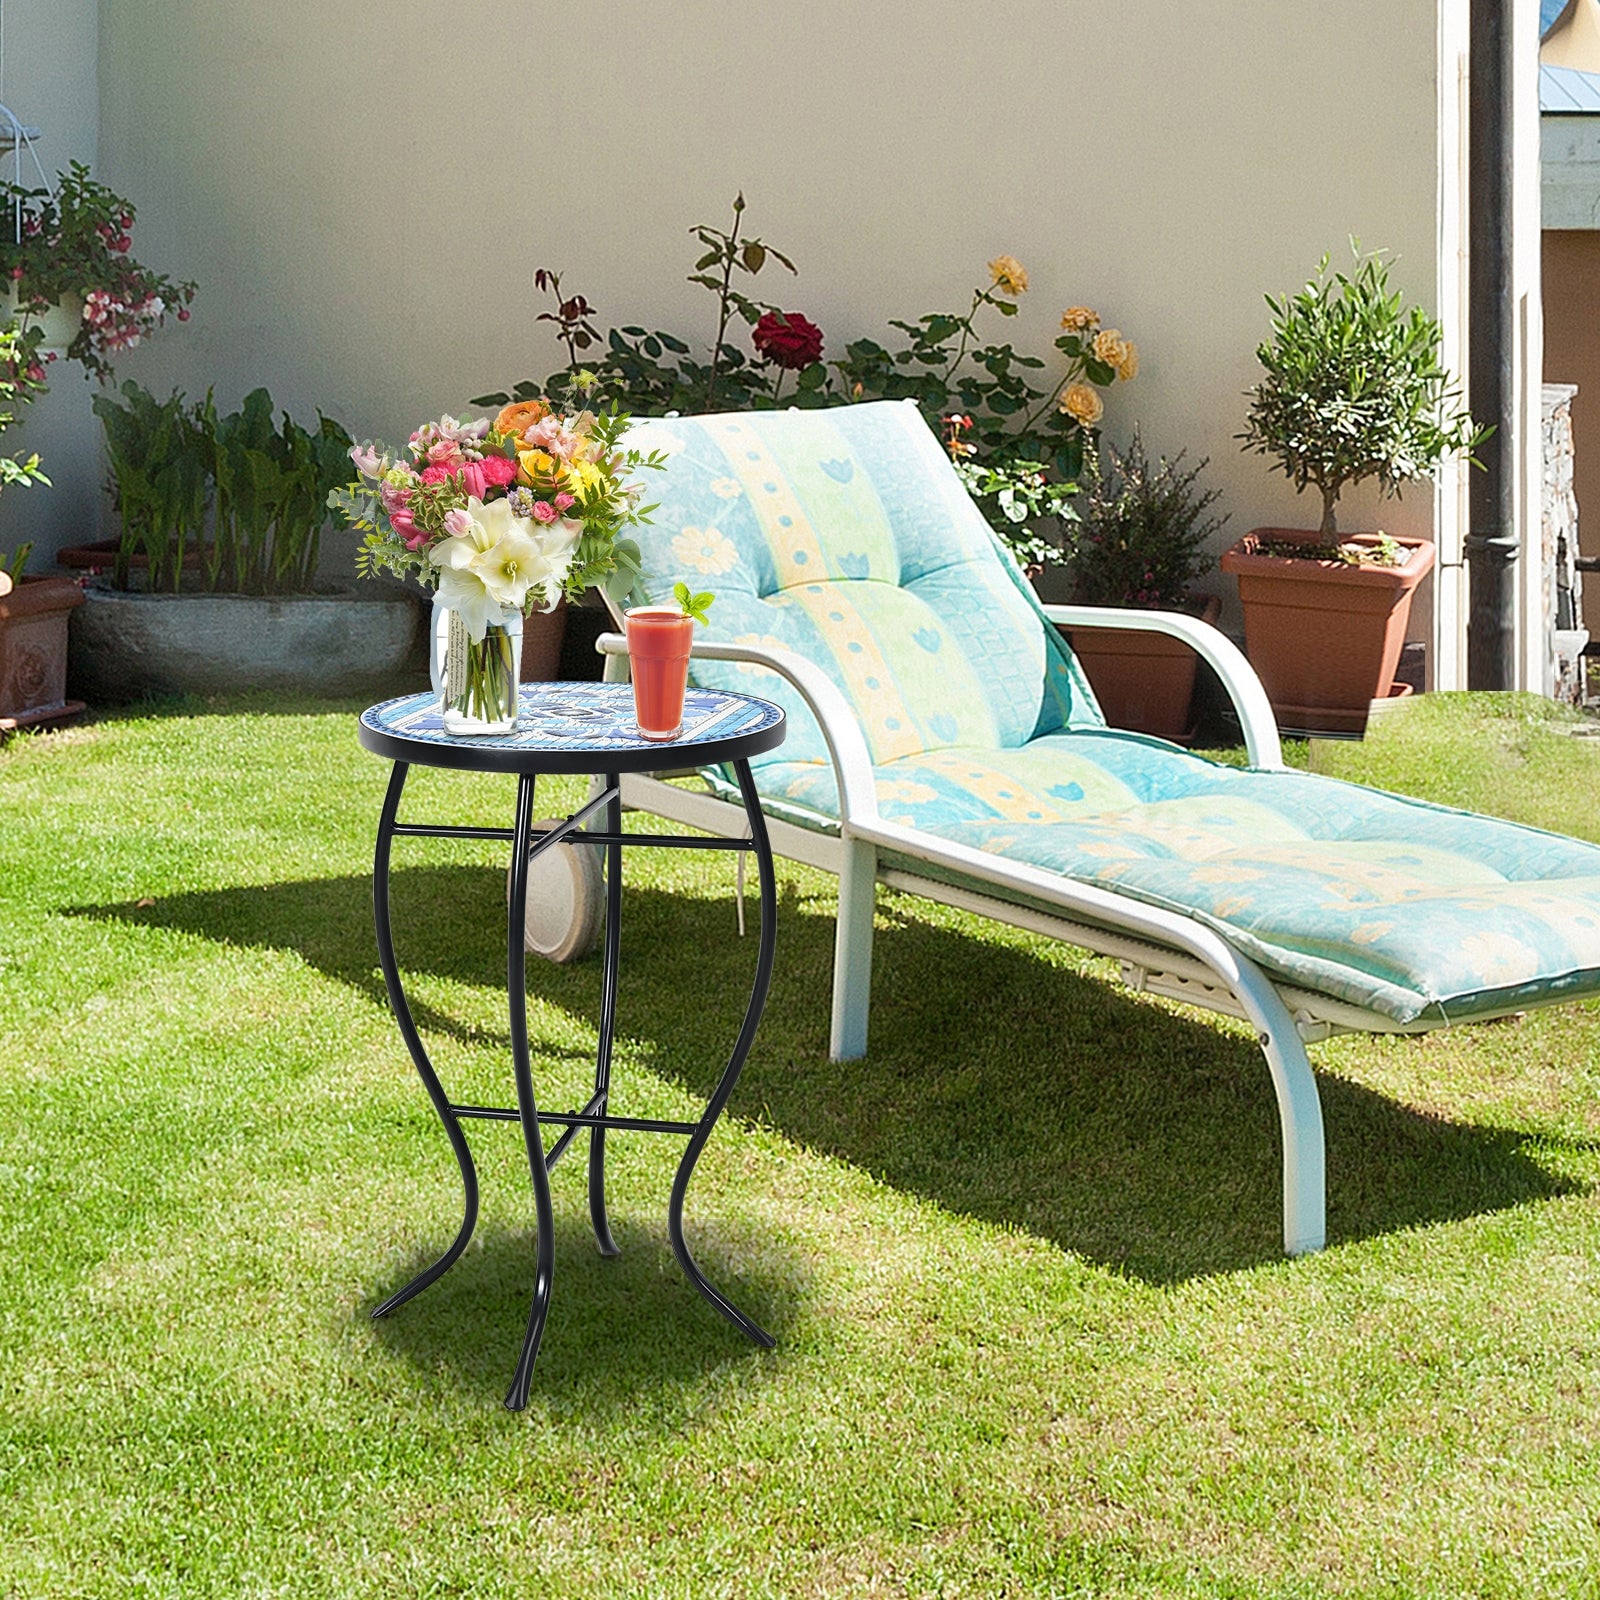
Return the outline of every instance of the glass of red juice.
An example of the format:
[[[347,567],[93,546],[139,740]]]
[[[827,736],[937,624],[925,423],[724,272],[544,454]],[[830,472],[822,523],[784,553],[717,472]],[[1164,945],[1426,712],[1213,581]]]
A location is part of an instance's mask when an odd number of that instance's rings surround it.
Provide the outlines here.
[[[671,740],[680,732],[694,620],[675,606],[647,606],[628,609],[624,617],[639,734],[650,740]]]

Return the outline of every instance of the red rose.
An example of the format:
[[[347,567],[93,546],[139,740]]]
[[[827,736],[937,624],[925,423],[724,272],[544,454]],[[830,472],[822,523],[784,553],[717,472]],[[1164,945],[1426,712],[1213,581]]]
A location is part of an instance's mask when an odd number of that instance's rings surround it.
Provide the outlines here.
[[[819,360],[823,347],[823,334],[816,325],[801,314],[768,312],[762,315],[752,330],[752,342],[763,359],[783,368],[799,370]]]

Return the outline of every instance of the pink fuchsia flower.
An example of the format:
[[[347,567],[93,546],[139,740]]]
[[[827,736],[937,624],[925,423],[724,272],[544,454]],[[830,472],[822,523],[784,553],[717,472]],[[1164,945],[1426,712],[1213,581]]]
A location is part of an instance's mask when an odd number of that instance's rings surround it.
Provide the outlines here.
[[[477,465],[481,471],[485,484],[490,487],[503,487],[510,484],[515,478],[517,471],[517,462],[502,456],[491,455],[484,458]]]
[[[559,512],[564,512],[576,503],[575,496],[565,491],[560,491],[554,498],[555,509]]]
[[[558,510],[548,501],[540,500],[535,502],[532,513],[534,518],[543,524],[549,525],[555,522],[559,516]]]
[[[446,513],[444,520],[445,529],[451,536],[462,537],[468,534],[473,526],[473,520],[468,510],[457,508]]]

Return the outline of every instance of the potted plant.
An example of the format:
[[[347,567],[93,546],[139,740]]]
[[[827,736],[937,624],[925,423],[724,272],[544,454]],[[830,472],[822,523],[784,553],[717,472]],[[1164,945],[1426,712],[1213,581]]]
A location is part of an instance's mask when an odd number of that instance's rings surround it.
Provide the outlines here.
[[[0,552],[0,733],[57,720],[81,712],[83,704],[66,700],[67,616],[83,597],[71,579],[43,576],[22,576],[32,547],[26,543],[8,556]],[[14,405],[30,401],[40,384],[28,374],[19,330],[10,325],[0,327],[0,434],[16,420]],[[0,487],[49,483],[35,453],[27,456],[0,455]]]
[[[1227,520],[1206,515],[1220,492],[1197,486],[1207,459],[1185,470],[1185,454],[1150,462],[1137,427],[1125,454],[1104,445],[1086,454],[1077,526],[1068,567],[1075,603],[1101,606],[1186,611],[1214,624],[1221,608],[1217,597],[1193,595],[1190,584],[1209,567],[1208,545]],[[1138,629],[1069,629],[1069,639],[1111,724],[1182,742],[1192,737],[1191,707],[1198,661],[1190,647],[1175,638]]]
[[[1441,324],[1391,290],[1383,253],[1357,254],[1353,272],[1329,274],[1327,256],[1301,292],[1282,301],[1266,297],[1273,316],[1272,336],[1256,351],[1266,375],[1252,390],[1243,448],[1274,458],[1299,491],[1314,487],[1321,496],[1322,516],[1318,530],[1256,528],[1222,556],[1222,569],[1238,577],[1248,652],[1282,723],[1311,732],[1360,733],[1373,701],[1408,692],[1394,681],[1415,588],[1434,565],[1434,546],[1426,539],[1392,538],[1377,531],[1340,535],[1336,505],[1344,488],[1371,478],[1385,495],[1398,495],[1406,483],[1431,478],[1445,460],[1482,440],[1440,360]]]
[[[8,183],[0,187],[0,279],[11,297],[23,365],[42,379],[45,365],[61,350],[102,383],[109,382],[114,356],[139,344],[171,314],[186,321],[195,292],[194,283],[175,281],[142,265],[131,254],[135,210],[129,202],[90,178],[87,166],[74,161],[52,191]],[[52,312],[61,326],[53,332]]]
[[[193,407],[177,392],[164,401],[128,382],[117,395],[98,395],[93,405],[102,422],[120,536],[101,556],[105,568],[88,584],[71,632],[71,681],[96,699],[123,700],[150,693],[216,693],[244,687],[341,694],[386,688],[407,668],[417,645],[419,614],[416,600],[398,587],[366,592],[322,583],[318,577],[320,537],[328,519],[327,496],[348,477],[350,437],[338,423],[320,415],[316,430],[303,429],[285,413],[276,425],[272,400],[264,388],[249,394],[239,411],[219,416],[211,396]]]

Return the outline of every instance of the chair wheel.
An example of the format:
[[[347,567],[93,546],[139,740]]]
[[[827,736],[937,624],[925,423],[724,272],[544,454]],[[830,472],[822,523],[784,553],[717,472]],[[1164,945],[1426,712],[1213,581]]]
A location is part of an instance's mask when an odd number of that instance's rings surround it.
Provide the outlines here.
[[[523,941],[528,952],[562,964],[578,961],[593,951],[603,922],[604,882],[596,846],[573,846],[564,842],[544,852],[530,863]],[[540,830],[559,826],[564,819],[543,819],[533,825]],[[508,867],[506,900],[510,902],[511,874]]]

